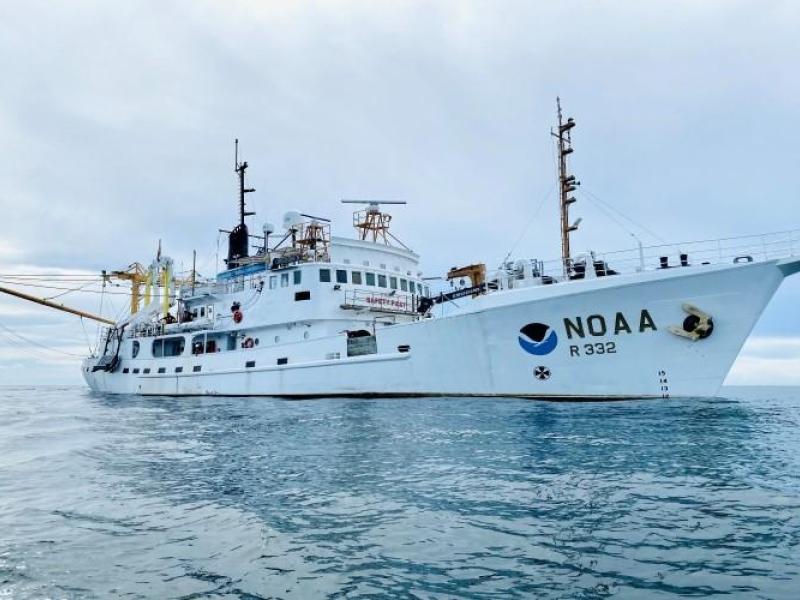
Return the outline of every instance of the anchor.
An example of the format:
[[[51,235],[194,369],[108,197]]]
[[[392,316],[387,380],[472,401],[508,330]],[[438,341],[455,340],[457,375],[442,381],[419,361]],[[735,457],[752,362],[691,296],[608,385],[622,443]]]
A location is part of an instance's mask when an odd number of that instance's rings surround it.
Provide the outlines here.
[[[695,341],[709,337],[713,331],[714,325],[712,316],[691,304],[687,303],[683,303],[682,308],[688,315],[684,320],[682,326],[671,325],[667,329],[675,335]]]

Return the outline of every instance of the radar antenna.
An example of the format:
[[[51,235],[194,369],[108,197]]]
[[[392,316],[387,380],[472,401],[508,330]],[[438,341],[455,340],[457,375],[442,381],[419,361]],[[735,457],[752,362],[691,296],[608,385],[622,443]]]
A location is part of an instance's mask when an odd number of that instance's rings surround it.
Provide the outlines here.
[[[569,277],[572,271],[572,263],[570,247],[570,234],[578,228],[580,219],[571,224],[569,220],[569,206],[577,201],[572,194],[580,184],[573,175],[569,174],[567,158],[573,151],[571,140],[571,131],[576,124],[573,118],[569,118],[565,121],[563,120],[560,100],[557,96],[558,126],[556,130],[551,130],[551,135],[557,138],[558,150],[558,165],[560,196],[560,212],[562,259],[562,266],[565,277]]]
[[[357,229],[360,240],[366,240],[370,237],[372,242],[376,243],[381,239],[385,245],[391,245],[389,238],[395,241],[405,249],[410,250],[406,245],[389,232],[389,228],[392,216],[381,210],[381,205],[406,205],[407,201],[390,200],[347,199],[341,199],[342,204],[366,204],[367,208],[353,212],[353,226]]]

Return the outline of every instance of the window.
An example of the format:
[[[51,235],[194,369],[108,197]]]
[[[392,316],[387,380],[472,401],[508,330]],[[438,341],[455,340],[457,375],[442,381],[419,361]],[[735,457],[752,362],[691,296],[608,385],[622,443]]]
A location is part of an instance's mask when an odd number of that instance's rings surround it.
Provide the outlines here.
[[[301,291],[295,293],[295,301],[299,301],[310,300],[311,296],[310,295],[310,291]]]
[[[193,367],[193,372],[200,372],[202,368],[202,366],[200,365],[196,365],[194,366]]]
[[[201,307],[200,310],[200,318],[205,317],[205,307]]]
[[[288,287],[289,283],[289,273],[282,273],[281,276],[281,287]]]
[[[123,374],[128,374],[130,370],[128,369],[130,368],[124,368],[123,370]]]
[[[140,343],[137,341],[133,341],[132,344],[131,356],[132,358],[136,358],[139,352],[140,348]]]
[[[378,277],[378,286],[384,288],[388,287],[387,286],[387,279],[385,275],[379,274]]]
[[[409,291],[412,293],[416,293],[415,284],[415,282],[413,281],[409,281]]]
[[[336,272],[336,282],[342,284],[346,284],[348,281],[347,275],[347,271],[345,270],[341,270],[337,269]]]
[[[362,283],[362,273],[359,271],[353,271],[351,274],[351,280],[352,284],[357,285],[361,285]]]
[[[185,342],[183,337],[172,337],[170,338],[166,338],[154,340],[152,349],[153,357],[157,358],[162,357],[180,356],[184,352]]]
[[[366,280],[366,284],[369,286],[375,286],[375,274],[373,273],[368,272],[365,274]]]
[[[205,350],[205,334],[201,334],[194,337],[192,343],[191,351],[193,355],[203,354]]]
[[[151,370],[150,368],[146,368],[143,370],[143,374],[149,374]]]
[[[390,277],[389,279],[390,287],[391,289],[396,290],[398,287],[398,281],[396,277]]]
[[[274,275],[269,277],[269,289],[275,289],[277,286],[277,276]]]
[[[140,369],[136,368],[133,369],[133,374],[138,374],[140,371]]]
[[[277,364],[280,365],[284,365],[288,363],[288,359],[287,357],[277,358]]]
[[[293,283],[294,285],[298,285],[301,283],[302,273],[300,270],[295,270],[293,273]]]
[[[182,354],[185,346],[185,342],[183,337],[175,337],[173,338],[168,338],[164,339],[164,356],[178,356]]]
[[[183,367],[181,366],[175,368],[175,373],[182,373],[183,369]]]
[[[408,291],[408,281],[405,279],[400,278],[400,287],[401,291]]]
[[[425,286],[424,291],[425,289],[425,294],[426,296],[430,296],[429,286]]]
[[[166,371],[167,370],[163,367],[159,367],[157,372],[160,374],[164,374]]]
[[[319,278],[320,282],[324,282],[326,283],[331,281],[331,276],[330,269],[320,269],[319,274]]]
[[[213,305],[208,305],[207,308],[206,312],[209,319],[213,319]]]
[[[256,362],[254,361],[248,361],[245,363],[245,367],[248,368],[252,368],[256,366]]]

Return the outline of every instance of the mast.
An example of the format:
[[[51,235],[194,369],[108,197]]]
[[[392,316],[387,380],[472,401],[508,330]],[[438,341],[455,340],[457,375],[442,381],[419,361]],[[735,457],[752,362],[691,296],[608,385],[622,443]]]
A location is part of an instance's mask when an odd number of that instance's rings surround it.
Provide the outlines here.
[[[254,192],[255,188],[247,188],[245,185],[245,177],[248,164],[245,160],[241,164],[238,160],[238,137],[235,141],[235,171],[238,177],[239,185],[239,222],[229,233],[229,243],[227,264],[227,268],[231,269],[240,265],[241,259],[249,257],[249,235],[247,226],[244,218],[255,214],[255,212],[247,211],[245,204],[245,194]]]
[[[573,175],[569,174],[567,156],[573,152],[571,140],[571,130],[576,125],[573,118],[568,118],[565,123],[563,119],[560,98],[557,97],[558,131],[551,131],[552,135],[557,138],[558,148],[558,169],[560,196],[560,220],[561,230],[562,264],[564,276],[568,277],[572,272],[570,241],[570,234],[578,228],[580,219],[571,225],[569,218],[569,206],[577,201],[571,194],[580,184]]]
[[[239,224],[244,227],[245,223],[245,217],[255,215],[255,212],[250,212],[245,210],[245,194],[255,192],[255,188],[245,188],[245,174],[249,164],[245,161],[239,163],[238,158],[238,137],[235,140],[235,171],[239,178],[239,209],[240,219]]]

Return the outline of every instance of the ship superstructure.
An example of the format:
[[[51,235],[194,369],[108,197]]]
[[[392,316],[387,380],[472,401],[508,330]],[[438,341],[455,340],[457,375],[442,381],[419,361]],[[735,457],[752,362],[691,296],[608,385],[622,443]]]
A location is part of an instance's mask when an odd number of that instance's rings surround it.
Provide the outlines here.
[[[247,161],[234,161],[239,187],[239,220],[228,234],[227,267],[211,279],[174,277],[172,260],[160,253],[147,268],[137,264],[109,274],[132,283],[131,316],[105,328],[98,351],[82,362],[83,377],[93,391],[108,393],[159,395],[263,395],[283,397],[465,395],[581,399],[715,395],[747,337],[783,278],[800,270],[800,231],[736,240],[728,240],[618,253],[571,253],[570,235],[578,226],[568,217],[578,183],[567,169],[574,120],[563,120],[560,108],[557,128],[562,244],[562,258],[552,264],[533,259],[507,261],[491,272],[481,263],[454,268],[446,275],[452,286],[447,292],[432,293],[419,267],[419,257],[390,231],[389,202],[348,200],[360,204],[353,216],[356,238],[333,237],[328,219],[294,211],[285,213],[280,229],[266,223],[257,235],[250,232],[245,218],[255,215],[245,209]]]

